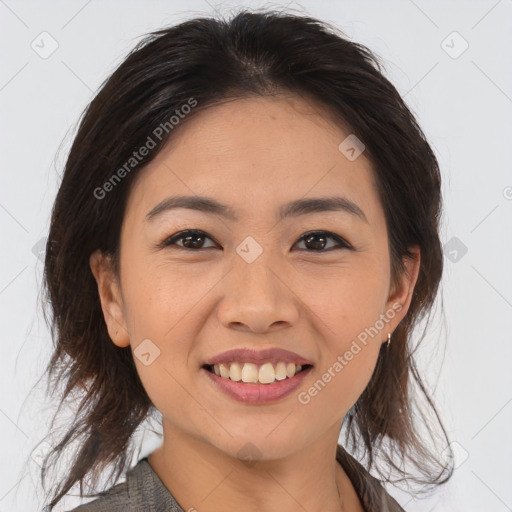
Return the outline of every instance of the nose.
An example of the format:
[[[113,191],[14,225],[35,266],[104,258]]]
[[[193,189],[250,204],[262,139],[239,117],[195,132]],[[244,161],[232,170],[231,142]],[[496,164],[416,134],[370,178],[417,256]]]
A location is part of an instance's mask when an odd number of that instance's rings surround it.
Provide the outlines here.
[[[263,253],[257,260],[249,264],[241,258],[236,258],[232,269],[224,279],[224,294],[218,309],[219,321],[225,328],[261,333],[276,329],[285,328],[295,324],[299,316],[299,308],[300,302],[279,266],[270,263]]]

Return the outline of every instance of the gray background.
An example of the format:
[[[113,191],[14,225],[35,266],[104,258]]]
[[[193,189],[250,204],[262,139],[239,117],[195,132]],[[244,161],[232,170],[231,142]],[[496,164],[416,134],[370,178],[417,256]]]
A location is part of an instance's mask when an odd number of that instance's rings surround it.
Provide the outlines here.
[[[511,62],[512,34],[512,0],[458,2],[413,0],[389,1],[331,1],[218,3],[199,1],[66,1],[28,2],[0,0],[0,103],[2,126],[0,179],[0,307],[2,322],[0,389],[0,512],[36,510],[42,504],[37,486],[37,449],[33,460],[29,455],[45,434],[53,406],[34,386],[51,354],[52,342],[40,312],[39,295],[42,275],[41,246],[48,231],[50,211],[78,117],[99,86],[144,33],[198,15],[212,15],[216,9],[227,15],[233,6],[264,7],[288,6],[337,25],[351,38],[366,45],[384,59],[387,74],[413,110],[437,154],[443,172],[445,211],[442,230],[447,265],[441,290],[446,316],[437,315],[420,354],[421,364],[439,406],[455,448],[457,469],[451,482],[430,498],[420,501],[394,489],[390,490],[409,511],[512,511],[512,371],[512,265],[512,85]],[[156,438],[146,439],[144,452],[153,450]],[[80,503],[70,498],[57,511]]]

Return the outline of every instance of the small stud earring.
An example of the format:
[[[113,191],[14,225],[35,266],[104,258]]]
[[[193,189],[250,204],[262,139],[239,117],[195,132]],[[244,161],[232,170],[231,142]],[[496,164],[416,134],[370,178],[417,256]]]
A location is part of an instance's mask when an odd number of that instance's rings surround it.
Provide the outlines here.
[[[390,345],[391,339],[391,335],[389,332],[388,335],[387,348],[388,350]]]

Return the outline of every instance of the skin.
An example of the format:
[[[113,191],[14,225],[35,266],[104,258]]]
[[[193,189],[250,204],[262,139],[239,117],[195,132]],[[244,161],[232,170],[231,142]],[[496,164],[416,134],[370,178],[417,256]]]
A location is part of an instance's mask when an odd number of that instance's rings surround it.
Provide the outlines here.
[[[372,167],[364,153],[351,162],[337,148],[349,134],[323,112],[320,107],[297,96],[243,98],[206,109],[178,127],[167,147],[138,175],[129,196],[121,233],[120,283],[112,272],[109,260],[98,251],[91,255],[90,266],[96,279],[109,334],[116,346],[136,348],[144,339],[150,339],[161,353],[148,367],[134,357],[142,383],[163,418],[163,444],[148,457],[152,467],[183,508],[205,512],[222,510],[275,511],[363,511],[351,482],[334,457],[343,417],[364,390],[373,372],[381,345],[407,313],[420,264],[418,247],[410,248],[416,257],[404,260],[407,269],[395,287],[391,283],[388,237],[383,209],[373,182]],[[211,357],[232,348],[259,348],[278,347],[293,351],[313,362],[314,368],[296,392],[272,404],[253,405],[237,402],[217,389],[199,368]],[[306,406],[298,401],[298,394],[310,388],[362,332],[396,304],[402,308]],[[368,222],[344,211],[319,212],[276,222],[277,208],[290,200],[335,195],[346,197],[362,208]],[[164,198],[180,194],[209,196],[234,208],[240,219],[235,222],[215,215],[184,209],[166,211],[148,223],[144,216]],[[158,243],[185,229],[198,229],[207,233],[202,249],[184,249],[184,239],[172,246],[157,248]],[[312,230],[328,231],[345,239],[354,249],[340,248],[336,240],[328,238],[326,248],[316,251],[300,237]],[[254,238],[264,251],[253,263],[246,262],[235,250],[248,235]],[[248,465],[238,453],[249,442],[258,449],[257,461]]]

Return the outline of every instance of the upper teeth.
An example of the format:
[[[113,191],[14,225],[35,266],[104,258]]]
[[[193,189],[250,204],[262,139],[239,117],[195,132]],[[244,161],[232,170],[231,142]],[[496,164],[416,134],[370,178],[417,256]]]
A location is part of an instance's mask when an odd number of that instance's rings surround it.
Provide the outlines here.
[[[213,370],[216,375],[235,381],[241,381],[247,383],[257,383],[266,384],[292,377],[302,370],[302,366],[291,363],[279,362],[274,366],[269,362],[265,363],[260,366],[252,363],[239,363],[235,362],[230,364],[217,364],[213,365]]]

